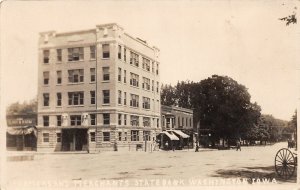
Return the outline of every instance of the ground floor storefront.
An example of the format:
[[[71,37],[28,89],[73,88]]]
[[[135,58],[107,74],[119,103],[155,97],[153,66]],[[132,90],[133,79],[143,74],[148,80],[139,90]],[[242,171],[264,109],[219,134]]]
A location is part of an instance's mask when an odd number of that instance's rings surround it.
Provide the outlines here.
[[[194,148],[195,138],[196,140],[195,136],[192,131],[188,130],[183,131],[181,130],[165,130],[167,131],[162,131],[158,136],[157,138],[160,149],[165,150],[175,150],[190,149]]]
[[[9,127],[7,128],[6,137],[6,146],[7,150],[27,151],[31,151],[36,150],[36,145],[37,139],[36,134],[36,130],[34,126],[26,126],[22,127]]]
[[[126,128],[106,127],[95,126],[91,127],[60,127],[38,128],[37,133],[37,152],[47,152],[70,151],[82,151],[90,153],[95,153],[103,151],[135,151],[140,150],[147,151],[151,151],[159,148],[156,144],[156,137],[159,133],[158,129],[152,128],[143,128],[139,127],[135,128]]]

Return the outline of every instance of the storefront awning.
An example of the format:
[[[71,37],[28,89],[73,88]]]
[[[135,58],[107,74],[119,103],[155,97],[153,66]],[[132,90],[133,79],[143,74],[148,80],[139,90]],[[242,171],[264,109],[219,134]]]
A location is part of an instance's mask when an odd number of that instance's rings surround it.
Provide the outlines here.
[[[167,135],[170,139],[171,140],[179,140],[179,138],[171,132],[172,133],[166,132],[168,131],[163,131],[162,133]]]
[[[189,138],[190,136],[186,134],[179,130],[174,130],[172,131],[179,135],[183,138]]]
[[[11,135],[24,135],[31,134],[33,131],[36,137],[36,128],[33,126],[23,126],[21,127],[7,127],[7,133]]]

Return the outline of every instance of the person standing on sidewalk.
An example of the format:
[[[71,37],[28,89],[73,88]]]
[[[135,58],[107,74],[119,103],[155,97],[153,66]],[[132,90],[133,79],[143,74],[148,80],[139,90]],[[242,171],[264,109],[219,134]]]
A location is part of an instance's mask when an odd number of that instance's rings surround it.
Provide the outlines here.
[[[236,151],[240,150],[241,152],[241,144],[239,140],[237,140],[236,147]]]

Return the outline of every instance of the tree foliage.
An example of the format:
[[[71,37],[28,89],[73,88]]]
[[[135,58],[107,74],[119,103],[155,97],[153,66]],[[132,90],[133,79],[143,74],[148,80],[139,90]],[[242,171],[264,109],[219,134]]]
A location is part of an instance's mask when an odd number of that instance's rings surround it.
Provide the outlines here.
[[[7,107],[6,112],[7,115],[26,114],[36,114],[37,112],[37,101],[34,99],[27,102],[26,101],[22,103],[16,102],[11,104]]]

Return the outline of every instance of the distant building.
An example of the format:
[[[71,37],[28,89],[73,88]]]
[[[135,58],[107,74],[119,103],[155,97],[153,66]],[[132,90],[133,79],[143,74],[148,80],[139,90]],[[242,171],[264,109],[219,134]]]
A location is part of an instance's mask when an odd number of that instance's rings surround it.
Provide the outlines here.
[[[7,115],[6,118],[7,123],[6,144],[7,150],[25,150],[27,151],[36,150],[36,143],[37,139],[36,134],[36,128],[37,114],[16,114],[12,115]]]
[[[193,131],[193,110],[174,106],[169,106],[161,105],[161,119],[162,133],[161,133],[159,138],[160,142],[160,147],[164,149],[172,149],[172,145],[174,149],[193,148],[193,146],[195,139]]]
[[[38,83],[38,123],[37,128],[38,132],[37,151],[79,151],[98,152],[104,150],[112,150],[119,149],[133,150],[137,147],[145,148],[145,141],[154,142],[161,130],[160,111],[160,75],[159,49],[148,44],[144,41],[133,37],[125,32],[121,26],[114,23],[110,24],[97,25],[94,29],[61,33],[53,31],[40,33],[39,42]]]

